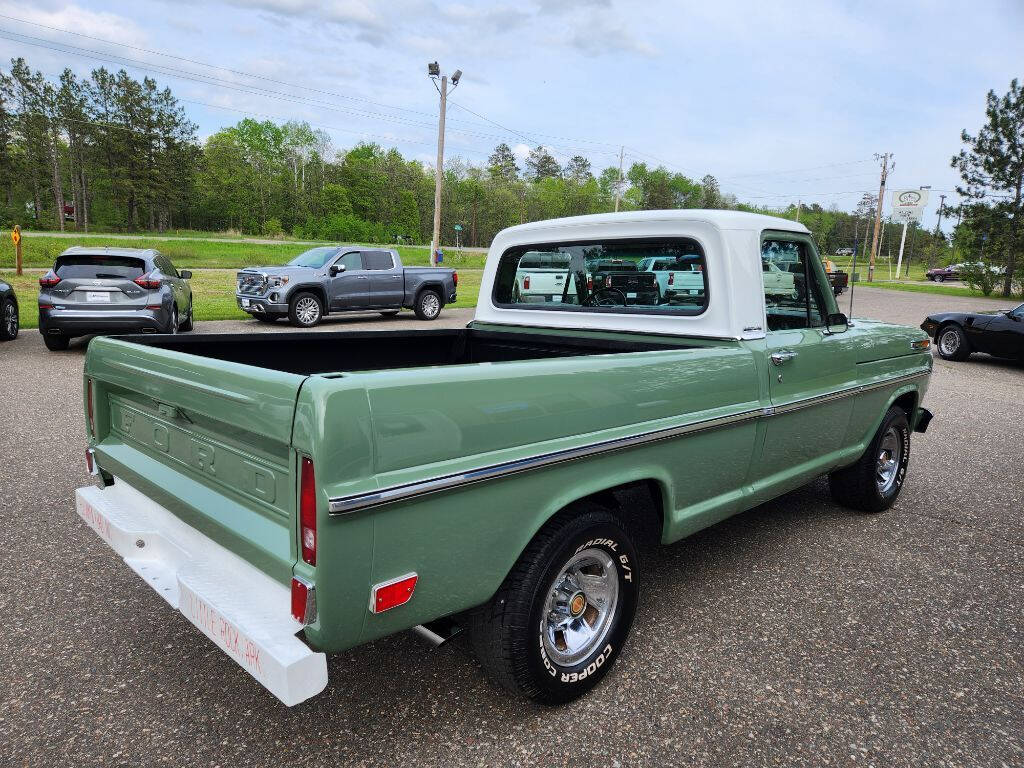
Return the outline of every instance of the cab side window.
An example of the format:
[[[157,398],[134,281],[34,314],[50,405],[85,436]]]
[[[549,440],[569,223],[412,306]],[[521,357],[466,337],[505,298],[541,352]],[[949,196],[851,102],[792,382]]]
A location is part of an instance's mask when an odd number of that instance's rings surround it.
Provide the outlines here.
[[[768,327],[769,331],[819,327],[824,326],[827,310],[811,261],[812,255],[806,243],[792,240],[766,238],[762,244],[762,274]]]
[[[394,266],[393,258],[389,251],[368,251],[363,253],[363,261],[366,269],[371,270],[391,270]]]
[[[344,266],[347,271],[360,270],[364,269],[362,256],[361,252],[349,252],[340,257],[335,263],[338,266]]]

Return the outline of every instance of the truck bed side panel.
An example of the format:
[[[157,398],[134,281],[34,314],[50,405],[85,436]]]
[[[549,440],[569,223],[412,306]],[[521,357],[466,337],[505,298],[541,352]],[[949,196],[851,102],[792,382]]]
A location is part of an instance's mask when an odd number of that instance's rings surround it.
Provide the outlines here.
[[[664,491],[666,508],[665,538],[671,540],[736,511],[753,452],[760,401],[753,354],[737,343],[719,347],[352,374],[340,378],[312,377],[301,393],[296,422],[296,448],[332,458],[317,474],[330,497],[349,496],[604,441],[725,418],[720,427],[462,487],[349,514],[321,519],[320,545],[325,555],[316,567],[322,622],[308,633],[316,646],[336,650],[478,604],[491,596],[534,533],[559,508],[584,495],[633,480],[654,479]],[[365,609],[371,585],[415,571],[420,576],[415,599],[408,605],[378,616]],[[367,520],[373,524],[373,563],[352,595],[351,577],[362,572],[363,563],[353,563],[349,540],[364,537]],[[325,423],[306,439],[301,425],[315,425],[319,416]],[[342,605],[354,606],[358,613],[342,615]],[[363,629],[356,637],[353,629],[360,616]],[[356,390],[365,398],[365,406],[358,405]]]

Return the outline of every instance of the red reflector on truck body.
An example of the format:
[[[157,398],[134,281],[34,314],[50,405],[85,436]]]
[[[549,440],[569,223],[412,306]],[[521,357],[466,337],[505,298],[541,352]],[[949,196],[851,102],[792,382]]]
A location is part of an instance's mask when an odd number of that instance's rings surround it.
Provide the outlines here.
[[[412,598],[418,578],[417,573],[411,573],[396,579],[375,585],[371,591],[370,609],[372,613],[380,613],[405,604]]]
[[[301,460],[300,495],[300,541],[303,561],[311,565],[316,565],[317,499],[314,466],[312,460],[303,456]]]
[[[313,623],[316,619],[315,587],[299,577],[293,577],[291,584],[291,614],[300,624],[307,625]]]

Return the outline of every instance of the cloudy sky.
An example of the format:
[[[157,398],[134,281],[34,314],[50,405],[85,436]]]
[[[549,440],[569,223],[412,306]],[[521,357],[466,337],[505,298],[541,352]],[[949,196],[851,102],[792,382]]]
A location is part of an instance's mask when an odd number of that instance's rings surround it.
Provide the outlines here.
[[[933,185],[932,224],[939,190],[953,190],[956,180],[948,160],[960,148],[959,132],[980,127],[986,90],[1006,91],[1011,78],[1024,76],[1024,5],[1018,0],[981,0],[973,4],[911,0],[878,3],[828,0],[625,2],[621,0],[536,0],[516,3],[342,0],[100,0],[0,2],[0,59],[22,56],[51,77],[67,66],[83,74],[100,65],[154,76],[180,97],[203,137],[244,117],[305,120],[326,130],[338,149],[365,139],[398,147],[406,154],[432,163],[436,138],[437,94],[426,75],[426,62],[438,59],[444,71],[465,73],[449,108],[448,153],[479,164],[500,140],[524,152],[528,145],[544,144],[560,159],[583,153],[597,169],[616,164],[623,144],[627,162],[642,161],[699,177],[712,172],[725,190],[757,204],[780,205],[795,199],[848,208],[879,183],[875,153],[895,153],[890,188]]]

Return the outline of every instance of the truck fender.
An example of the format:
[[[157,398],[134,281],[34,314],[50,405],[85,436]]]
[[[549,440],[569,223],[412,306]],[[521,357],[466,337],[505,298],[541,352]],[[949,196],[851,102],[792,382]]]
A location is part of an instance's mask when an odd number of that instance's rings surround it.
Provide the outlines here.
[[[429,283],[424,283],[417,288],[413,301],[413,306],[418,301],[420,296],[424,290],[432,289],[439,295],[442,307],[445,305],[447,298],[441,282],[431,282]]]
[[[302,291],[310,292],[316,294],[321,300],[323,307],[323,315],[329,314],[330,310],[329,304],[324,287],[320,284],[316,283],[305,283],[292,286],[288,292],[288,303],[290,304],[293,296]]]
[[[860,437],[856,445],[858,457],[862,454],[879,428],[886,414],[891,407],[897,404],[906,409],[912,432],[916,424],[917,409],[920,404],[921,398],[920,390],[916,384],[910,383],[896,388],[890,395],[885,406],[878,414],[865,434]]]
[[[624,487],[641,483],[649,483],[654,490],[655,502],[660,505],[661,519],[661,539],[664,540],[666,521],[669,517],[665,511],[672,509],[671,480],[663,467],[653,466],[632,467],[612,477],[604,476],[597,478],[585,480],[563,489],[559,494],[551,498],[548,504],[539,510],[526,539],[526,545],[547,522],[557,514],[571,505]]]

